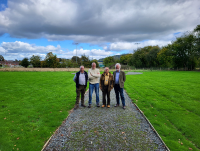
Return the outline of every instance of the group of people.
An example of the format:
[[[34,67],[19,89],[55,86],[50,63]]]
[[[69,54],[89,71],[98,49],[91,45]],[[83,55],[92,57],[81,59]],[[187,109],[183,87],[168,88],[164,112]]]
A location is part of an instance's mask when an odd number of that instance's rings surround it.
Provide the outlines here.
[[[87,107],[84,103],[84,96],[86,89],[88,80],[89,82],[89,97],[88,108],[91,108],[93,91],[95,88],[96,98],[96,106],[100,108],[99,99],[99,87],[101,90],[103,95],[102,108],[106,107],[110,109],[110,92],[114,87],[116,98],[116,103],[115,107],[118,107],[120,104],[119,98],[119,94],[120,94],[122,103],[122,108],[125,109],[125,100],[123,92],[124,85],[125,79],[126,81],[126,76],[124,72],[120,70],[121,66],[118,62],[115,66],[116,71],[115,71],[111,74],[108,67],[105,67],[103,75],[102,73],[101,75],[99,69],[96,68],[96,63],[93,62],[92,65],[91,69],[88,70],[88,74],[84,69],[84,66],[80,66],[80,71],[76,73],[73,79],[76,84],[76,101],[74,109],[80,108],[79,107],[79,99],[81,94],[81,106],[83,107]],[[107,102],[106,100],[107,97]]]

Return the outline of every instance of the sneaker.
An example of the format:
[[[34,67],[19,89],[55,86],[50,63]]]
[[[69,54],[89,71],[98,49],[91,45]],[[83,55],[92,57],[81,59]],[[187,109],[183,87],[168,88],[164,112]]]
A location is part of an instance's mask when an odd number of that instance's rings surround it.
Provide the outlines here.
[[[118,107],[120,105],[118,104],[117,104],[113,107]]]
[[[98,105],[97,103],[97,107],[100,107],[99,103]]]
[[[79,107],[79,105],[75,105],[74,110],[78,109]]]
[[[104,106],[106,105],[102,105],[102,108],[106,107]]]
[[[86,107],[86,105],[82,104],[81,105],[82,107]]]
[[[121,108],[126,109],[126,107],[124,106]]]
[[[110,108],[110,105],[107,105],[107,108]]]
[[[91,104],[87,107],[90,108],[91,108]]]

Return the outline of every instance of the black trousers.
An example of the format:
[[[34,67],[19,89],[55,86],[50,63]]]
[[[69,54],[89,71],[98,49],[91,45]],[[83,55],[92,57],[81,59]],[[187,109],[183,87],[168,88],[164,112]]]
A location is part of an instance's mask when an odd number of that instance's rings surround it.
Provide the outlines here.
[[[76,103],[74,103],[78,105],[79,103],[80,93],[81,95],[81,104],[84,104],[84,95],[86,90],[85,85],[79,85],[79,88],[76,88],[76,94],[77,92],[76,99]]]
[[[104,86],[103,89],[102,93],[103,95],[103,105],[109,105],[110,105],[110,91],[108,91],[108,86]],[[107,97],[107,104],[106,103],[106,95]]]

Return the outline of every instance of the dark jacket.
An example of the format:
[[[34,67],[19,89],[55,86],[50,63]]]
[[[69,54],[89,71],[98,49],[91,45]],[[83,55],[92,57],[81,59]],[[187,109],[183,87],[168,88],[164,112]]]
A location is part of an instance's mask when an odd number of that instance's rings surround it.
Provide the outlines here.
[[[109,71],[108,87],[108,92],[109,90],[110,92],[113,87],[114,82],[113,79],[114,81],[113,76]],[[105,75],[106,73],[105,72],[101,75],[100,80],[100,87],[103,92],[104,83],[105,77]]]
[[[79,81],[80,71],[76,73],[76,88],[79,88]],[[86,71],[84,71],[85,79],[85,89],[87,87],[88,75]]]
[[[125,72],[124,72],[120,70],[119,79],[119,84],[120,88],[124,88],[124,82],[126,81],[126,77]],[[113,72],[114,80],[114,85],[115,85],[116,71]]]

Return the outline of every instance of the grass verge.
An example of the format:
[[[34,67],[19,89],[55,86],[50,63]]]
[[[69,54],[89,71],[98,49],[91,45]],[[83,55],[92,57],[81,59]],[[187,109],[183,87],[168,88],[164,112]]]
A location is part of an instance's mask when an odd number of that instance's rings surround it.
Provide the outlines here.
[[[135,104],[136,103],[158,132],[168,147],[172,150],[182,151],[187,150],[200,150],[200,109],[199,111],[200,105],[200,72],[187,72],[165,71],[159,72],[158,70],[153,72],[144,72],[140,75],[127,75],[127,80],[125,83],[125,88],[128,94]]]
[[[64,119],[68,116],[69,112],[73,107],[75,103],[76,92],[75,84],[73,81],[73,76],[75,75],[70,72],[0,72],[0,150],[4,151],[9,150],[26,150],[30,151],[41,150],[43,146],[48,139],[52,134],[61,124]]]

